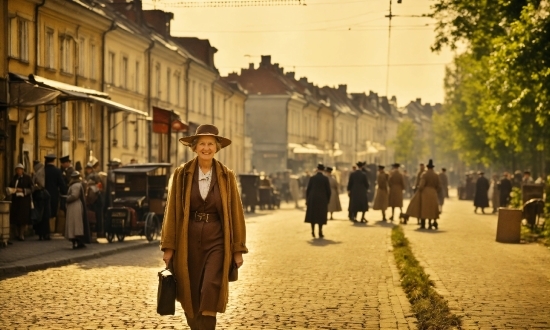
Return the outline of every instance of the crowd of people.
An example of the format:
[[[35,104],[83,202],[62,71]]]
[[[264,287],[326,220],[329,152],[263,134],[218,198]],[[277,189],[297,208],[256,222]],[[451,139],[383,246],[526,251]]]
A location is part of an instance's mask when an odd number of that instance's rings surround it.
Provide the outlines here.
[[[83,167],[81,162],[77,161],[74,167],[69,156],[59,157],[60,167],[55,166],[57,155],[49,154],[44,157],[44,163],[34,160],[32,171],[28,171],[23,164],[17,164],[14,176],[8,185],[7,192],[12,204],[10,211],[10,228],[12,232],[10,236],[20,241],[25,240],[25,234],[30,226],[41,242],[51,240],[51,231],[56,229],[64,232],[64,236],[72,242],[74,249],[85,248],[87,244],[96,240],[94,236],[103,234],[103,216],[106,210],[112,203],[109,197],[113,188],[114,180],[113,170],[121,165],[121,161],[115,158],[109,162],[109,169],[107,173],[100,171],[98,160],[94,158]]]

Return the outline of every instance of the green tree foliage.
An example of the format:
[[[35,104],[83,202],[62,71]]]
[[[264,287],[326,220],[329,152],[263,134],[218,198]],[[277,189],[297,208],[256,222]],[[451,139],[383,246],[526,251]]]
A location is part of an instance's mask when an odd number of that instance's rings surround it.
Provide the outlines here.
[[[408,168],[414,168],[415,164],[425,155],[427,147],[426,141],[421,138],[417,128],[413,121],[409,119],[406,119],[399,124],[395,139],[390,142],[395,151],[394,155],[396,162],[403,164]]]
[[[434,119],[434,128],[440,137],[447,137],[446,150],[457,153],[461,159],[468,163],[482,163],[496,167],[514,169],[521,167],[535,169],[539,173],[545,172],[546,150],[550,149],[550,125],[549,121],[550,99],[550,6],[547,0],[435,0],[432,16],[437,19],[437,35],[433,48],[436,52],[447,46],[455,49],[463,43],[468,49],[456,57],[454,64],[447,69],[445,82],[446,96],[443,112]]]

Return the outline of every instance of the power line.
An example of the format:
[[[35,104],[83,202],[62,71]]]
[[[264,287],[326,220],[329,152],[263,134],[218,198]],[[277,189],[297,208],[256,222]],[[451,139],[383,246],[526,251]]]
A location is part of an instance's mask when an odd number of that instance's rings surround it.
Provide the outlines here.
[[[306,5],[305,0],[231,0],[214,0],[210,1],[179,1],[167,3],[162,3],[163,7],[174,8],[180,7],[183,8],[213,8],[220,7],[218,8],[237,7],[254,7],[263,6],[267,7],[276,6],[297,6]],[[151,0],[154,6],[160,5],[158,0]]]
[[[268,33],[291,32],[331,32],[368,31],[387,30],[387,27],[376,26],[370,27],[358,25],[345,25],[347,26],[342,26],[327,28],[306,29],[270,30],[172,30],[172,32],[177,33]],[[397,30],[408,30],[412,31],[419,30],[423,30],[434,29],[430,27],[432,25],[412,25],[410,26],[393,26],[392,29]],[[359,26],[359,28],[353,28],[353,26]]]
[[[281,67],[304,68],[351,68],[374,67],[386,67],[388,64],[368,64],[346,65],[285,65],[281,64]],[[395,67],[404,67],[427,66],[436,66],[447,65],[451,63],[438,62],[440,63],[410,63],[394,64],[390,64],[390,66]],[[242,67],[238,67],[219,67],[219,69],[239,69]]]

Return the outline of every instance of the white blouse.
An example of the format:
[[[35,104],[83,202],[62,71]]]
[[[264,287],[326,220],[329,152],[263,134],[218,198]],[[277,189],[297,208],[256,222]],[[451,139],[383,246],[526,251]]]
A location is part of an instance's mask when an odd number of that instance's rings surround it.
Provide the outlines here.
[[[205,174],[203,174],[202,169],[201,171],[199,167],[199,175],[198,180],[200,193],[203,200],[206,200],[210,186],[212,173],[212,168]]]

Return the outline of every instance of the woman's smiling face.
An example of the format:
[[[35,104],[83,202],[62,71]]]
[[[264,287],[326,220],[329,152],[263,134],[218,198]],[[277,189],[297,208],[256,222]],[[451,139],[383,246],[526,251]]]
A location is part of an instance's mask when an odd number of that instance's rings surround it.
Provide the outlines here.
[[[207,161],[212,160],[214,156],[217,151],[217,142],[215,138],[211,136],[202,136],[198,138],[197,144],[195,148],[195,152],[196,152],[200,160]]]

